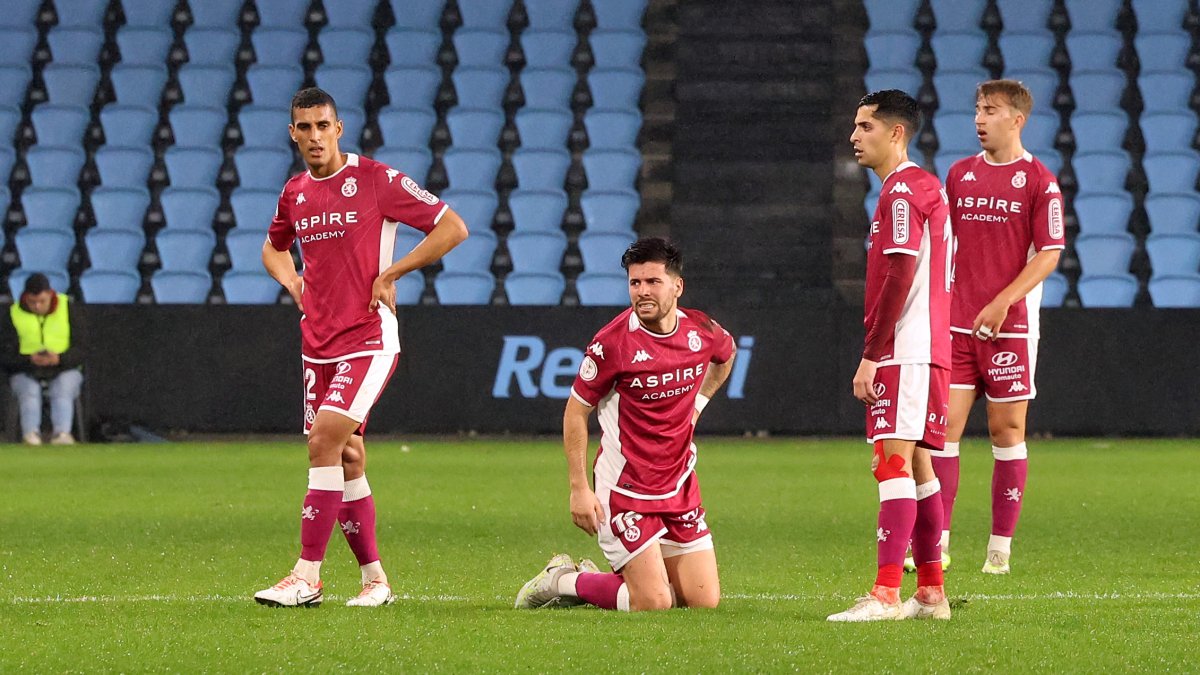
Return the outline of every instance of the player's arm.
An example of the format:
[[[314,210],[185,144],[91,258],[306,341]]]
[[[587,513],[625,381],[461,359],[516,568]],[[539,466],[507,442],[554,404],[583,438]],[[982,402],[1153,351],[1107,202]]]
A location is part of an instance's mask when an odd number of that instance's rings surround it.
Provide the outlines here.
[[[572,519],[575,525],[590,535],[596,535],[604,518],[604,512],[588,480],[587,468],[588,419],[593,409],[580,401],[574,395],[568,398],[563,417],[563,442],[567,463],[570,488],[570,507]]]
[[[711,399],[725,383],[732,372],[737,350],[735,341],[726,331],[714,322],[717,332],[727,343],[723,351],[728,351],[728,356],[722,361],[718,361],[716,355],[709,364],[699,389],[692,418],[693,427],[698,421],[699,417]]]
[[[269,274],[287,289],[299,309],[303,311],[302,301],[303,281],[296,270],[290,249],[281,251],[275,248],[270,239],[264,242],[262,253],[262,260],[265,268]]]
[[[872,406],[878,399],[873,388],[878,362],[883,358],[887,339],[900,319],[904,305],[915,276],[916,257],[907,253],[893,252],[886,255],[887,267],[886,276],[882,285],[875,314],[875,321],[867,328],[862,359],[852,382],[855,398]]]
[[[460,216],[451,209],[447,207],[435,226],[417,246],[386,269],[379,275],[374,283],[370,311],[375,312],[381,301],[395,313],[395,282],[404,275],[438,261],[448,252],[467,238],[468,234],[467,226]]]

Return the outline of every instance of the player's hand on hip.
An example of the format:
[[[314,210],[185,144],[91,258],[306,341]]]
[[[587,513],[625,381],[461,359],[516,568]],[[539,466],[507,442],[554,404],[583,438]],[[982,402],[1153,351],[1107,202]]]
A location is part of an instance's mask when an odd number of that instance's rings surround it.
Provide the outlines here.
[[[302,277],[297,276],[293,281],[286,285],[286,288],[299,310],[303,313],[304,310],[302,297],[303,295],[304,283]]]
[[[598,532],[604,517],[603,508],[593,490],[586,489],[572,490],[570,498],[570,507],[572,519],[575,525],[590,535],[595,536]]]
[[[387,307],[394,315],[396,313],[395,300],[396,293],[394,284],[386,280],[381,274],[373,283],[372,292],[372,297],[369,308],[373,312],[377,311],[378,307],[382,304]]]
[[[972,333],[976,338],[987,341],[997,339],[1002,325],[1007,317],[1008,307],[994,301],[983,308],[974,320]]]
[[[864,358],[860,362],[860,364],[853,379],[853,390],[855,398],[867,405],[874,405],[878,399],[874,390],[874,382],[877,369],[877,363]]]

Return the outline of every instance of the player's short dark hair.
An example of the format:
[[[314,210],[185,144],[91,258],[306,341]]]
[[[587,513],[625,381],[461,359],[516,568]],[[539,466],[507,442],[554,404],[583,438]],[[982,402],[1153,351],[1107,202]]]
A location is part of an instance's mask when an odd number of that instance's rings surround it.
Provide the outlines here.
[[[1034,101],[1031,91],[1020,81],[1011,79],[988,80],[978,85],[976,92],[976,100],[997,96],[1001,96],[1005,98],[1011,107],[1028,117],[1031,113]]]
[[[860,99],[858,106],[876,106],[872,116],[890,123],[899,123],[904,126],[906,138],[913,138],[917,133],[921,124],[921,112],[918,102],[911,96],[903,91],[895,89],[889,89],[869,93]]]
[[[308,87],[300,90],[295,94],[291,102],[291,110],[304,109],[328,105],[333,109],[335,120],[337,117],[337,106],[332,96],[325,91],[317,87]]]
[[[660,237],[646,237],[637,240],[629,246],[622,256],[621,261],[622,267],[627,270],[631,265],[652,262],[658,262],[663,263],[667,271],[676,276],[681,276],[683,269],[683,259],[681,251],[669,241]]]

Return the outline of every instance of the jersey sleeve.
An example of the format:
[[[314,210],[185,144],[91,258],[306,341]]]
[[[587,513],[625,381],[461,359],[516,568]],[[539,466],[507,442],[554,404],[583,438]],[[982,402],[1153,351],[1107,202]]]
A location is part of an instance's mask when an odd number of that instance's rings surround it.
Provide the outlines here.
[[[287,189],[286,186],[280,195],[275,212],[268,230],[268,240],[277,251],[287,251],[291,249],[296,237],[296,232],[288,216],[288,206]]]
[[[1030,220],[1031,232],[1034,248],[1039,251],[1065,248],[1064,208],[1062,195],[1056,179],[1048,170],[1043,168],[1039,173],[1040,178],[1032,200],[1032,212]]]
[[[426,233],[431,232],[442,216],[449,207],[434,194],[424,189],[408,176],[393,168],[380,164],[372,171],[378,208],[383,216],[389,220],[402,223]]]
[[[612,389],[618,378],[620,358],[615,354],[616,346],[611,339],[606,339],[597,334],[586,350],[580,368],[572,387],[572,396],[589,407],[595,407]]]
[[[898,193],[894,191],[880,197],[880,220],[881,252],[885,255],[900,253],[914,256],[918,255],[923,229],[924,218],[919,209],[912,193]]]
[[[733,355],[735,350],[735,344],[733,336],[722,326],[714,320],[712,321],[714,342],[713,355],[711,361],[715,363],[727,363]]]

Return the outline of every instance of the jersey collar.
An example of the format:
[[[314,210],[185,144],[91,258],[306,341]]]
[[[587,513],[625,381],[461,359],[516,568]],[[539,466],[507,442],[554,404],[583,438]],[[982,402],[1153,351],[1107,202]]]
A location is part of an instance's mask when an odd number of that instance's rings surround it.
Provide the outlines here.
[[[910,160],[900,163],[891,173],[889,173],[883,180],[884,183],[893,175],[910,167],[914,167],[918,168],[920,166]]]
[[[673,336],[678,330],[679,326],[679,320],[675,328],[669,334],[660,334],[647,330],[640,322],[636,314],[636,309],[631,309],[628,322],[628,332],[635,332],[641,330],[652,337],[659,338],[665,338]],[[686,319],[687,315],[682,310],[677,307],[676,312],[677,319]]]
[[[1005,163],[994,163],[987,160],[985,152],[982,152],[978,155],[984,163],[990,166],[1000,167],[1007,166],[1023,161],[1032,161],[1033,157],[1028,151],[1023,151],[1022,155],[1015,159]]]
[[[352,166],[356,167],[359,166],[359,155],[355,153],[347,153],[347,162],[333,174],[324,178],[319,178],[312,175],[310,171],[306,170],[311,180],[319,182],[331,179],[339,174],[348,167]]]

